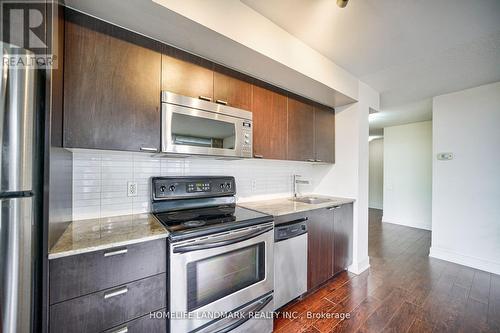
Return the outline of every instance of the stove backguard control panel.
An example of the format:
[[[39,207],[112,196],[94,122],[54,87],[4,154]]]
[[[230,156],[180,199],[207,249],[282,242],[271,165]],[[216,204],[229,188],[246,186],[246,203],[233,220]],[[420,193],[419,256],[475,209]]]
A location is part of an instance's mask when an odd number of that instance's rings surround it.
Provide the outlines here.
[[[152,188],[153,200],[166,200],[192,198],[210,197],[219,196],[228,196],[235,195],[236,191],[234,177],[224,177],[204,176],[199,178],[187,177],[154,177],[152,180]]]

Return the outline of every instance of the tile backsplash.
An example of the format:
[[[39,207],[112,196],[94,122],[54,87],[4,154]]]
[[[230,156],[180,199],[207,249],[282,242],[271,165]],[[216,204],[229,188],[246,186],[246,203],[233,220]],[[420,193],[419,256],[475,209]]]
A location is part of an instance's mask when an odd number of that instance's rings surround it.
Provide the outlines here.
[[[301,192],[313,192],[315,187],[332,166],[330,165],[314,165],[302,162],[262,160],[221,160],[210,158],[172,158],[158,157],[151,154],[139,153],[116,152],[92,150],[73,150],[73,220],[150,212],[150,177],[155,176],[212,175],[229,175],[235,177],[238,200],[243,201],[258,197],[277,196],[286,196],[292,194],[292,174],[299,174],[310,181],[311,185],[298,185]],[[137,182],[138,188],[137,196],[131,197],[127,196],[127,182]]]

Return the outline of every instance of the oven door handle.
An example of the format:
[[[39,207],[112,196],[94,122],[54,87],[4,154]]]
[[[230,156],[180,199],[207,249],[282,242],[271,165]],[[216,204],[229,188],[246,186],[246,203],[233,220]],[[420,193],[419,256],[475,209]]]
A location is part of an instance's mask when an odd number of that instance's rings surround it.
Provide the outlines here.
[[[240,236],[233,238],[221,241],[211,242],[205,242],[201,244],[190,245],[177,247],[173,249],[173,253],[185,253],[195,251],[202,250],[224,246],[244,241],[253,238],[269,231],[273,230],[274,226],[270,226],[262,229],[259,229],[243,236]]]
[[[260,312],[263,308],[264,310],[265,306],[269,304],[273,298],[272,294],[257,302],[258,303],[245,311],[248,312],[239,319],[215,332],[213,333],[226,333],[231,331],[240,326],[252,318],[253,317],[248,314],[251,313],[255,313]]]

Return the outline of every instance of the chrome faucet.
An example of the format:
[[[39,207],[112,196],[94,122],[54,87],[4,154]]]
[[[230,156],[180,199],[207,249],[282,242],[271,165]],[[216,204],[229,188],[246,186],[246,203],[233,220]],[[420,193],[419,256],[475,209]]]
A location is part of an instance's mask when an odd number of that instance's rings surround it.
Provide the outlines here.
[[[297,179],[303,176],[297,174],[293,174],[293,197],[296,198],[298,197],[297,185],[300,184],[309,184],[309,181],[307,180],[303,180]]]

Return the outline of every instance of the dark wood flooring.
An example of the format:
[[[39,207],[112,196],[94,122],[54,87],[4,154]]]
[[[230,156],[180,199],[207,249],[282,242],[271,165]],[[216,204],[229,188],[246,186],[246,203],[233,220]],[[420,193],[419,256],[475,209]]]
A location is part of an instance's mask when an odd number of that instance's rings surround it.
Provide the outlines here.
[[[275,321],[275,332],[422,332],[500,332],[500,276],[440,260],[428,257],[432,233],[428,231],[385,223],[381,223],[381,210],[370,210],[369,235],[369,254],[372,267],[358,276],[344,271],[321,288],[301,300],[288,305],[283,310],[295,318],[278,317]]]

